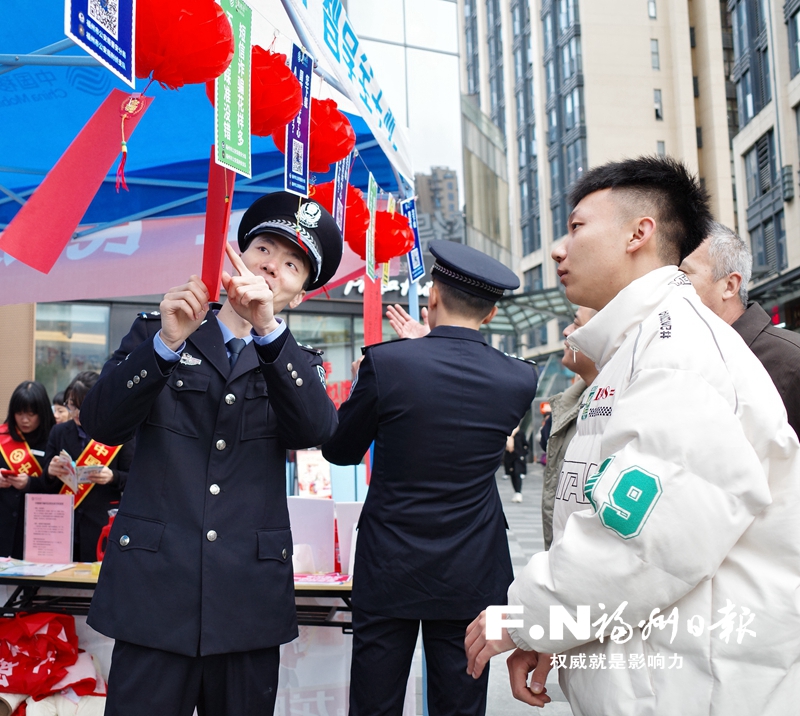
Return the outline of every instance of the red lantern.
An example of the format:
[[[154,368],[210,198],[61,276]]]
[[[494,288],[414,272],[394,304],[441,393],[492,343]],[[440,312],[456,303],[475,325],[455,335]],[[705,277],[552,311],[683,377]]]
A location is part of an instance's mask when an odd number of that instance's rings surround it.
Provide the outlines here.
[[[286,55],[279,53],[274,53],[255,44],[252,49],[251,58],[251,133],[257,136],[268,136],[287,125],[300,111],[302,104],[302,89],[299,82],[286,64]],[[214,104],[214,81],[206,82],[206,93],[210,101]]]
[[[375,222],[375,263],[384,263],[395,257],[404,255],[410,251],[414,244],[414,235],[407,218],[398,212],[392,214],[387,211],[376,211]],[[363,259],[366,259],[366,231],[363,236],[353,241],[348,240],[351,249]]]
[[[351,152],[355,145],[356,137],[355,132],[346,116],[338,110],[336,102],[332,99],[320,100],[312,98],[311,105],[310,146],[309,155],[309,171],[317,173],[324,173],[330,171],[330,165],[341,160]],[[282,131],[274,132],[272,136],[277,148],[285,154],[286,133]]]
[[[222,8],[213,0],[194,0],[190,3],[180,0],[136,0],[136,75],[143,79],[151,75],[156,81],[172,89],[176,89],[186,84],[206,82],[217,78],[228,68],[233,57],[234,43],[231,25]]]
[[[358,253],[363,256],[366,244],[365,239],[369,224],[369,212],[367,204],[360,189],[348,184],[345,212],[345,225],[344,240]],[[312,186],[311,197],[334,215],[333,207],[334,181]],[[357,245],[361,247],[360,253],[357,248]]]
[[[375,258],[377,263],[387,262],[392,258],[406,254],[413,248],[415,237],[407,218],[398,212],[391,213],[387,211],[376,211],[375,224]]]

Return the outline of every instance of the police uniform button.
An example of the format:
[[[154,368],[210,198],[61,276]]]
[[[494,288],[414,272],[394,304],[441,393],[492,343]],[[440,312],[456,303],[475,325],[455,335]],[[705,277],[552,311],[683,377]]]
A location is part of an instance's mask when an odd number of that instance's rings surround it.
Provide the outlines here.
[[[236,396],[230,393],[225,396],[224,400],[225,400],[226,404],[230,405],[234,404],[236,400]]]
[[[302,386],[303,385],[303,381],[302,378],[297,378],[295,382],[298,387]]]
[[[215,530],[209,530],[206,535],[206,537],[208,541],[212,542],[216,540],[218,535],[217,534]]]
[[[132,380],[128,380],[130,381],[127,381],[127,388],[130,389],[132,388],[134,384]]]
[[[287,371],[291,372],[293,370],[293,366],[292,363],[288,363],[287,366]]]
[[[176,387],[181,388],[183,385],[184,384],[182,380],[177,380],[176,383]]]
[[[137,374],[133,378],[133,382],[137,384],[139,383],[141,379],[140,378]]]
[[[220,439],[215,443],[217,450],[223,451],[226,447],[226,443],[225,440]]]
[[[146,370],[142,370],[140,373],[140,377],[142,378],[146,378],[147,376],[147,372]]]
[[[220,492],[220,487],[216,484],[212,484],[209,489],[211,494],[217,496]]]
[[[285,560],[287,557],[287,550],[284,548],[282,551],[282,558]]]
[[[120,546],[125,547],[130,543],[130,539],[128,535],[123,535],[122,537],[121,535],[119,542]]]
[[[294,380],[295,379],[299,376],[298,375],[297,371],[292,371],[291,376]]]

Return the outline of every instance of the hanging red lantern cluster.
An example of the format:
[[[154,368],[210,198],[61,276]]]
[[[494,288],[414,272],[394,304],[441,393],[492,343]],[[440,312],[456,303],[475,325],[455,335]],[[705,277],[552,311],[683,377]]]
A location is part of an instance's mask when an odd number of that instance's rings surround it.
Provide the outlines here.
[[[286,64],[286,55],[269,51],[254,44],[251,54],[251,97],[250,102],[251,120],[251,133],[257,136],[265,137],[285,127],[300,111],[302,104],[302,89],[299,82]],[[213,106],[215,81],[208,81],[206,85],[206,93]]]
[[[136,0],[136,75],[140,78],[150,77],[173,90],[186,84],[199,83],[215,79],[223,73],[229,66],[234,54],[234,44],[232,27],[222,8],[213,0],[193,0],[190,4],[183,0]]]
[[[385,211],[376,211],[375,218],[375,263],[384,263],[395,257],[408,253],[414,245],[414,235],[407,218],[398,212],[392,213]],[[358,240],[348,241],[351,249],[363,259],[366,259],[366,232]]]
[[[347,156],[355,146],[356,136],[354,129],[345,115],[339,111],[337,103],[333,99],[319,100],[312,97],[311,104],[310,143],[309,156],[309,171],[317,173],[327,173],[330,169],[330,165],[339,161]],[[286,132],[281,130],[271,134],[276,146],[281,152],[285,154]]]
[[[345,225],[344,240],[358,253],[354,247],[359,245],[364,247],[366,234],[369,226],[369,209],[360,189],[348,184],[345,212]],[[335,215],[333,209],[334,181],[312,186],[310,197],[326,208],[331,215]]]

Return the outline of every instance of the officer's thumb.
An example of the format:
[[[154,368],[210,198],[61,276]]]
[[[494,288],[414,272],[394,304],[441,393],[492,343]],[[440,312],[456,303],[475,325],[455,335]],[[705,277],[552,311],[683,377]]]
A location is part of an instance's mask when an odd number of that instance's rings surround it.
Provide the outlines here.
[[[541,694],[544,690],[548,674],[551,669],[551,654],[540,653],[538,662],[532,674],[530,687],[534,694]]]

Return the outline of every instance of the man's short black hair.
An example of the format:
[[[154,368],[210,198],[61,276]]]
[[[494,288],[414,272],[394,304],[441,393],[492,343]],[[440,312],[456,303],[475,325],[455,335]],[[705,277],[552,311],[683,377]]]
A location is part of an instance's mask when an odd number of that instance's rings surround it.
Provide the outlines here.
[[[437,287],[443,304],[448,312],[460,315],[473,320],[482,320],[488,316],[494,306],[495,302],[463,291],[453,286],[434,279],[434,283]]]
[[[608,163],[590,170],[579,179],[570,191],[569,200],[573,208],[585,197],[602,189],[623,190],[635,201],[649,202],[657,223],[658,252],[660,257],[672,264],[679,265],[681,261],[695,250],[708,234],[713,219],[709,208],[707,192],[682,163],[670,157],[652,156],[643,156],[637,158]]]

